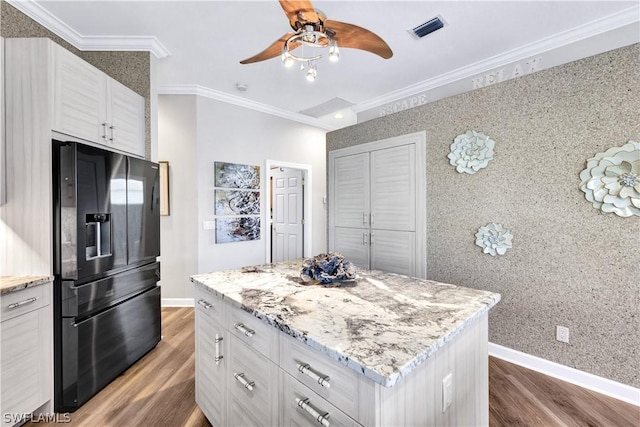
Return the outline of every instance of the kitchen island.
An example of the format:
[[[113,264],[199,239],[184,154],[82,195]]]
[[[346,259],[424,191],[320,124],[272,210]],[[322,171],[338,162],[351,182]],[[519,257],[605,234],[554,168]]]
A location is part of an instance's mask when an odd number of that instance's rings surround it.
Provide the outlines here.
[[[488,425],[488,384],[487,323],[488,311],[501,299],[499,294],[377,271],[358,270],[356,279],[336,286],[310,285],[299,279],[302,260],[192,276],[196,292],[196,400],[213,425],[314,425]]]

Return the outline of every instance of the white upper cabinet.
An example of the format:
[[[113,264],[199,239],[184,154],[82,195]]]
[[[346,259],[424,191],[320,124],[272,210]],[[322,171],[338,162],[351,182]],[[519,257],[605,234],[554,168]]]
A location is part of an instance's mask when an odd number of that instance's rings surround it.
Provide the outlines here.
[[[102,130],[102,124],[106,119],[106,75],[99,70],[89,65],[80,58],[68,51],[61,48],[56,48],[54,56],[54,108],[53,127],[56,131],[95,142],[105,143]]]
[[[144,128],[145,124],[144,117],[144,98],[115,80],[111,79],[107,79],[108,104],[109,129],[108,136],[109,134],[108,142],[115,144],[114,148],[131,153],[144,156]]]
[[[111,148],[144,157],[144,98],[70,52],[56,45],[53,51],[54,63],[53,130],[101,144]]]

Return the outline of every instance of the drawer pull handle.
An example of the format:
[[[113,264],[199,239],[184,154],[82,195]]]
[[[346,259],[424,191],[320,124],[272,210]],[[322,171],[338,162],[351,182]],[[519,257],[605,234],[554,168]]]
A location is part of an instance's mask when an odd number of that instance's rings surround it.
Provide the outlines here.
[[[8,305],[8,309],[12,309],[20,307],[34,302],[37,301],[37,297],[31,297],[31,298]]]
[[[198,299],[198,304],[199,304],[205,308],[205,309],[209,309],[213,307],[213,305],[209,303],[205,300],[204,299],[200,299],[199,301]]]
[[[301,399],[296,397],[296,405],[303,409],[308,413],[320,424],[326,427],[330,427],[330,423],[328,419],[329,415],[328,413],[321,414],[314,408],[309,404],[309,398]]]
[[[255,382],[251,381],[247,381],[245,378],[244,373],[234,373],[234,375],[235,379],[247,389],[251,391],[252,391],[255,385]]]
[[[236,323],[234,326],[235,329],[241,332],[246,336],[248,337],[252,337],[255,333],[255,331],[246,327],[243,323]]]
[[[214,341],[215,345],[215,356],[214,360],[217,366],[220,362],[223,358],[223,354],[220,354],[220,342],[224,339],[218,335],[217,333]]]
[[[319,374],[312,369],[309,364],[304,364],[297,363],[296,365],[298,371],[306,375],[315,381],[323,387],[330,388],[330,378],[331,377]]]

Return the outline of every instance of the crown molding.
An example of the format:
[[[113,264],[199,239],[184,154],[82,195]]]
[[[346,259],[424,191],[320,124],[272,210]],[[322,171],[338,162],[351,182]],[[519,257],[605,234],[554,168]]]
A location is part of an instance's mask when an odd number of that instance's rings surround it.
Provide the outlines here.
[[[154,36],[84,36],[79,33],[45,9],[33,0],[5,0],[12,6],[32,19],[68,42],[76,48],[83,51],[149,51],[159,59],[167,57],[170,53],[166,47]]]
[[[600,19],[593,21],[504,53],[483,60],[438,76],[383,95],[358,104],[351,108],[357,113],[375,108],[443,86],[516,62],[592,37],[629,25],[640,22],[640,6],[637,5]]]
[[[317,119],[301,114],[295,113],[265,104],[205,87],[204,86],[189,84],[177,85],[162,85],[158,87],[158,94],[167,95],[196,95],[220,101],[283,118],[330,131],[336,128],[329,126]]]

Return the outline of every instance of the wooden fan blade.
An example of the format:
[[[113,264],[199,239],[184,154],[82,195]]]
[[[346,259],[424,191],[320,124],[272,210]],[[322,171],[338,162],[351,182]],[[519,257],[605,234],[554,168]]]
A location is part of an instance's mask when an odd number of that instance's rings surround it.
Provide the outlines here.
[[[273,58],[281,55],[285,43],[287,39],[288,39],[295,34],[290,32],[284,35],[273,43],[263,51],[251,57],[244,60],[240,61],[241,64],[246,64],[258,62]],[[293,50],[299,46],[300,44],[296,42],[292,42],[289,46],[289,50]]]
[[[336,40],[339,48],[353,48],[368,51],[386,59],[392,58],[393,52],[384,40],[374,33],[364,28],[351,24],[330,20],[326,20],[324,24],[325,29],[331,30],[336,34],[331,38]]]
[[[288,18],[291,26],[294,30],[298,30],[295,22],[299,21],[302,23],[307,22],[314,23],[318,22],[319,18],[311,1],[289,0],[279,0],[280,4]]]

